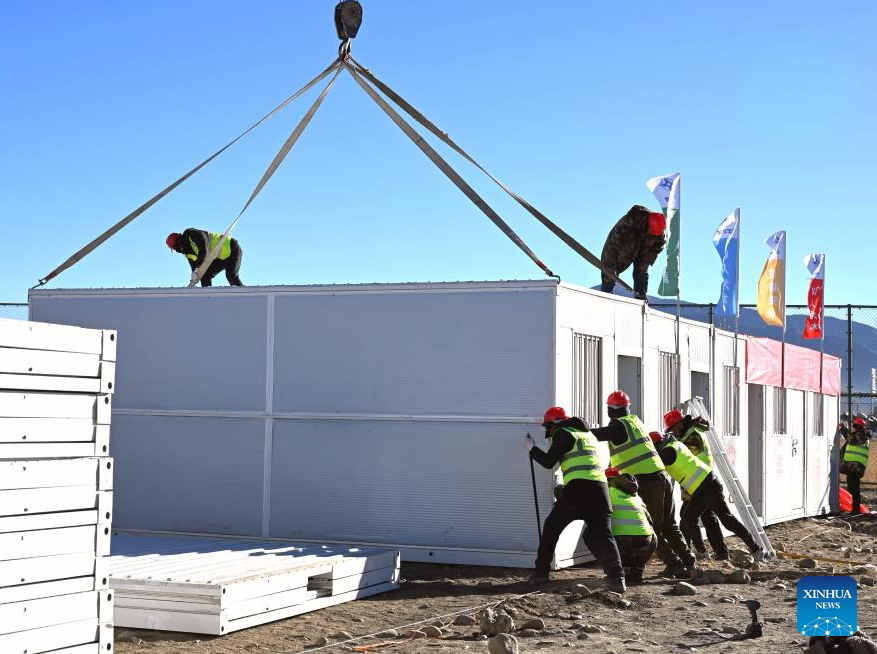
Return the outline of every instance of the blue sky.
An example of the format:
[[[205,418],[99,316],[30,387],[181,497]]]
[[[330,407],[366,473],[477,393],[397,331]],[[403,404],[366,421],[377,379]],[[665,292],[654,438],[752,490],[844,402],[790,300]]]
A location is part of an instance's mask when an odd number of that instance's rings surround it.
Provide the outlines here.
[[[648,176],[682,171],[683,296],[692,301],[716,301],[720,264],[710,238],[718,224],[737,204],[742,207],[741,302],[754,302],[757,279],[768,251],[762,240],[778,229],[788,229],[788,302],[803,303],[807,283],[802,258],[811,251],[827,252],[827,303],[877,303],[870,270],[872,192],[876,171],[877,42],[873,37],[877,6],[874,2],[584,2],[424,3],[364,0],[364,22],[353,54],[467,148],[481,163],[598,254],[612,224],[635,202],[658,208],[644,184]],[[0,222],[6,242],[0,301],[25,301],[27,289],[69,255],[247,126],[327,65],[336,54],[332,1],[155,1],[145,2],[6,0],[0,4],[0,80],[4,100],[0,105]],[[443,177],[347,76],[343,75],[295,149],[234,231],[245,251],[241,276],[246,284],[541,278],[542,273]],[[167,233],[193,226],[222,231],[234,218],[271,159],[316,94],[314,90],[228,152],[51,285],[55,287],[184,286],[189,267],[163,244]],[[599,275],[477,172],[449,152],[448,158],[553,269],[570,282],[594,286]]]

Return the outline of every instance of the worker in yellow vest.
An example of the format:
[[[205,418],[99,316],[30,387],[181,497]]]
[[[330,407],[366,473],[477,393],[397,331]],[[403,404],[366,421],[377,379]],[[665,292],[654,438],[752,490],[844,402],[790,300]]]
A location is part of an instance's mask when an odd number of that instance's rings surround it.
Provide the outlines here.
[[[665,414],[664,419],[665,430],[672,432],[677,439],[688,447],[691,452],[712,470],[714,465],[708,438],[703,434],[710,428],[708,422],[701,417],[696,418],[689,415],[684,415],[678,410],[673,410]],[[729,552],[724,540],[721,527],[715,515],[710,509],[706,509],[700,518],[713,551],[715,560],[729,560]],[[691,496],[683,492],[682,497],[683,501],[680,511],[680,518],[683,534],[688,542],[693,544],[696,557],[700,559],[709,558],[698,523],[693,530],[686,530],[685,516],[691,505]]]
[[[691,497],[691,503],[685,517],[685,527],[689,530],[696,528],[697,522],[706,509],[712,510],[722,525],[741,539],[753,554],[757,560],[763,559],[766,555],[746,528],[731,512],[726,500],[724,487],[718,478],[705,463],[692,454],[690,450],[670,433],[664,436],[654,432],[653,441],[668,473]]]
[[[667,474],[642,422],[630,412],[630,398],[624,391],[616,390],[607,397],[607,409],[610,420],[607,426],[590,428],[591,432],[598,440],[607,442],[610,454],[610,465],[618,468],[620,472],[634,475],[638,483],[639,493],[651,515],[658,540],[657,554],[667,566],[660,574],[667,577],[688,578],[696,559],[687,546],[676,519],[676,511],[672,480]]]
[[[657,548],[657,540],[648,511],[643,501],[637,494],[638,487],[637,478],[630,474],[620,474],[618,468],[610,467],[605,472],[608,481],[610,498],[612,505],[612,533],[618,546],[627,585],[638,585],[643,583],[643,575],[645,567]]]
[[[610,590],[621,593],[626,591],[623,571],[617,545],[612,535],[611,524],[611,507],[607,482],[600,459],[596,439],[585,429],[586,423],[578,418],[568,418],[563,407],[551,407],[545,412],[542,424],[551,447],[546,452],[537,447],[533,438],[528,434],[523,441],[531,459],[549,470],[559,464],[563,477],[563,491],[545,520],[530,583],[542,583],[549,580],[549,571],[558,539],[565,528],[575,520],[583,520],[585,524],[583,538],[587,547],[601,565],[608,578]]]
[[[865,473],[869,457],[869,448],[870,434],[865,420],[861,417],[857,417],[852,420],[851,428],[847,429],[846,425],[840,423],[839,428],[846,441],[841,447],[840,456],[841,462],[840,471],[846,475],[847,489],[852,497],[852,515],[859,515],[861,511],[861,497],[860,482]]]
[[[222,239],[222,234],[189,228],[182,233],[171,233],[166,240],[167,246],[172,250],[185,256],[193,272],[201,266],[206,256]],[[242,250],[237,240],[229,237],[224,240],[219,253],[205,272],[200,281],[202,287],[212,287],[212,280],[219,272],[224,271],[229,284],[233,286],[243,286],[239,274],[242,258]]]

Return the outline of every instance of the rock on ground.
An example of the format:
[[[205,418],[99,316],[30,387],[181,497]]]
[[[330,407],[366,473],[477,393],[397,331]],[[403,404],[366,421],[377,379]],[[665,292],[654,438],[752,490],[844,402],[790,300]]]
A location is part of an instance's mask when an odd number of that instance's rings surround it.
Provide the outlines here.
[[[673,593],[676,595],[686,596],[697,595],[697,589],[690,584],[684,582],[680,582],[675,585]]]
[[[488,650],[489,654],[519,654],[519,648],[517,639],[511,635],[502,633],[495,636],[488,641]]]
[[[515,626],[513,619],[503,610],[496,610],[489,608],[483,612],[479,625],[482,634],[489,636],[494,636],[500,634],[509,633],[513,631]]]

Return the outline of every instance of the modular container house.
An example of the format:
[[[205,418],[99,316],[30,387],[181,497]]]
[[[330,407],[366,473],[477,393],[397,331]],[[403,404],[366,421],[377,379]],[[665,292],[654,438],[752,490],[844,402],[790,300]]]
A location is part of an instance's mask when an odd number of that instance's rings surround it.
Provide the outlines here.
[[[36,290],[29,295],[32,320],[118,330],[117,392],[113,408],[113,455],[116,461],[116,526],[120,529],[271,537],[303,541],[381,545],[401,548],[404,560],[531,567],[538,542],[534,498],[523,438],[528,431],[543,445],[541,419],[546,408],[557,404],[595,424],[606,424],[605,397],[617,387],[630,393],[635,411],[650,429],[659,429],[662,413],[694,395],[703,397],[761,517],[768,523],[827,511],[832,443],[838,408],[838,396],[746,383],[747,339],[648,308],[641,302],[551,280],[525,281],[207,288]],[[560,567],[586,560],[578,522],[565,531],[554,562]],[[543,520],[551,508],[553,475],[537,467],[538,503]]]

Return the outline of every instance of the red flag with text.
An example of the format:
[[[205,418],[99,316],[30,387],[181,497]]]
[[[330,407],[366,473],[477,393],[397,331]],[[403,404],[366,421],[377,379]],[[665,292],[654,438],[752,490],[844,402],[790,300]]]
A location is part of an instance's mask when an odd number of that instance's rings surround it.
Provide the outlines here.
[[[808,312],[803,333],[804,339],[823,339],[824,313],[824,280],[825,254],[813,254],[805,257],[804,262],[812,276],[807,296]]]

